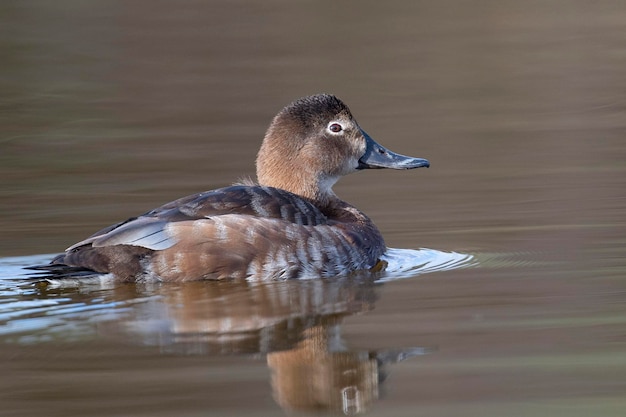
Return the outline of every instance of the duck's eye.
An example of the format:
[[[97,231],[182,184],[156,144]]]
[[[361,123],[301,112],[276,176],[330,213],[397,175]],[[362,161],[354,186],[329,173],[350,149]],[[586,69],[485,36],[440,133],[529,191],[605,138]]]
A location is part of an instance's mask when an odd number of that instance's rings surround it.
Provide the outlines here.
[[[341,124],[337,123],[332,123],[328,125],[328,130],[333,133],[338,133],[342,131],[343,130],[343,126]]]

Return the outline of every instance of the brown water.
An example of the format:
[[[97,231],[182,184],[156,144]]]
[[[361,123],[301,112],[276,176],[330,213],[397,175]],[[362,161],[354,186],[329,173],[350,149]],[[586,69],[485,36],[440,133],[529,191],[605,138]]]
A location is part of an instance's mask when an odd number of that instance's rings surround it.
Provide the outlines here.
[[[292,415],[303,411],[390,416],[624,416],[626,409],[626,5],[620,1],[474,1],[301,2],[27,1],[0,3],[0,257],[0,407],[2,416]],[[430,159],[432,169],[404,172],[368,171],[344,178],[335,191],[375,219],[391,249],[390,260],[393,271],[375,283],[369,277],[256,285],[208,282],[179,285],[47,284],[30,279],[20,267],[41,262],[100,228],[184,195],[226,185],[254,172],[254,157],[267,124],[280,108],[297,97],[322,91],[335,93],[348,103],[362,126],[382,144],[398,152]]]

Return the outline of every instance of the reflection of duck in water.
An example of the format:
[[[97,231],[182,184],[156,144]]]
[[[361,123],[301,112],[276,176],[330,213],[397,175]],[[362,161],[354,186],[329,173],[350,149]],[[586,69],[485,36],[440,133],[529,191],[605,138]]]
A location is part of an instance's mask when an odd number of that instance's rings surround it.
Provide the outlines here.
[[[135,305],[135,314],[122,321],[116,321],[101,327],[102,331],[138,336],[142,343],[158,344],[163,352],[173,353],[222,355],[245,354],[265,354],[272,373],[271,381],[275,399],[282,408],[293,410],[331,410],[352,414],[366,410],[378,397],[387,365],[425,352],[422,348],[379,351],[359,351],[346,348],[340,335],[340,327],[343,317],[372,310],[377,297],[375,284],[370,281],[361,281],[354,279],[339,279],[331,281],[318,280],[257,284],[241,282],[202,282],[163,286],[156,291],[161,297],[150,297],[150,302]],[[119,286],[114,291],[136,291],[137,287]],[[123,299],[131,294],[119,294]]]
[[[316,410],[332,410],[351,415],[366,411],[378,397],[380,383],[384,382],[386,375],[386,366],[414,356],[424,354],[426,349],[421,348],[381,351],[354,351],[344,348],[338,338],[338,323],[329,323],[304,330],[303,339],[292,350],[270,353],[267,357],[268,364],[272,371],[272,384],[276,401],[285,409],[305,411]]]
[[[350,173],[369,168],[411,169],[430,166],[427,160],[395,154],[377,143],[361,129],[346,105],[334,96],[321,94],[298,100],[281,110],[273,120],[266,134],[257,159],[258,184],[232,186],[185,197],[139,216],[111,226],[72,246],[48,265],[39,268],[62,274],[84,272],[111,273],[121,281],[143,281],[150,280],[181,281],[205,279],[242,278],[254,280],[312,277],[332,277],[375,267],[386,248],[380,232],[367,216],[335,195],[331,188],[339,178]]]

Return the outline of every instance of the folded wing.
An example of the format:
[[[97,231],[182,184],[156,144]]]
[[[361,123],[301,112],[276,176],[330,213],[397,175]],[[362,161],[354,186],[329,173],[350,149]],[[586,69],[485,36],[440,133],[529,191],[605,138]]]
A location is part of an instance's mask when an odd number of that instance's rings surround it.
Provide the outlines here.
[[[118,245],[131,245],[153,250],[165,250],[179,242],[169,226],[173,223],[185,221],[204,220],[211,222],[216,217],[229,214],[249,215],[258,218],[273,218],[300,225],[314,226],[327,224],[327,218],[317,207],[298,196],[286,191],[269,187],[253,186],[233,186],[193,195],[171,202],[139,216],[103,229],[86,239],[71,246],[65,251],[70,252],[88,245],[95,248]]]

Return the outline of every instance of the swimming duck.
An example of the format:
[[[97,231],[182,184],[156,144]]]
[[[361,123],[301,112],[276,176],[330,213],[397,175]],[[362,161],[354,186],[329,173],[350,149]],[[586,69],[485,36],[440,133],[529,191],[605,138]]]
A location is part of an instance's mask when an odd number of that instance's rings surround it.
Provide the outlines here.
[[[266,133],[256,160],[258,183],[240,184],[184,197],[143,214],[105,228],[73,245],[42,268],[55,273],[87,271],[112,274],[119,281],[176,281],[235,278],[253,280],[324,277],[344,275],[357,270],[367,270],[376,266],[386,247],[380,232],[371,220],[355,207],[337,197],[331,188],[340,177],[360,170],[375,168],[410,169],[429,166],[428,160],[400,155],[390,151],[373,140],[358,124],[347,106],[334,95],[320,94],[298,99],[284,108],[275,116]]]

